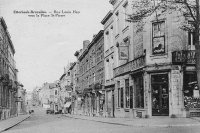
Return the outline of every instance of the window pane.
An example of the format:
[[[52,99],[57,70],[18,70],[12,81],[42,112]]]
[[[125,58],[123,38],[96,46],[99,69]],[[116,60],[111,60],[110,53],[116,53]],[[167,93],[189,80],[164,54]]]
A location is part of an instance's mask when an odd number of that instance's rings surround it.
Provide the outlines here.
[[[129,108],[129,99],[130,101],[129,94],[129,79],[125,79],[125,96],[126,100],[125,98],[126,102],[126,108]]]
[[[165,52],[165,48],[164,37],[161,37],[157,38],[153,38],[153,53],[156,54],[164,53]]]
[[[153,23],[153,37],[157,37],[164,36],[165,27],[165,23],[163,22],[156,22],[158,23]]]

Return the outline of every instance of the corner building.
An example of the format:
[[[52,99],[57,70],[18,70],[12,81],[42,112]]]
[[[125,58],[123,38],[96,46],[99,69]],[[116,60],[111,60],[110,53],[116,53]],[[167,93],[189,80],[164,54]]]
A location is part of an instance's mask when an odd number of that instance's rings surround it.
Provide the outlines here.
[[[144,117],[148,118],[154,116],[182,117],[193,116],[199,116],[199,89],[195,87],[196,80],[195,57],[195,47],[193,43],[193,34],[189,32],[184,31],[179,28],[183,19],[177,16],[177,12],[173,12],[172,14],[165,14],[158,11],[159,15],[153,14],[149,17],[143,28],[143,31],[137,31],[137,23],[126,23],[124,14],[132,12],[131,5],[132,0],[110,0],[110,2],[113,6],[113,25],[114,35],[113,33],[114,41],[114,70],[113,68],[115,86],[114,93],[115,102],[114,115],[115,117],[144,118]]]

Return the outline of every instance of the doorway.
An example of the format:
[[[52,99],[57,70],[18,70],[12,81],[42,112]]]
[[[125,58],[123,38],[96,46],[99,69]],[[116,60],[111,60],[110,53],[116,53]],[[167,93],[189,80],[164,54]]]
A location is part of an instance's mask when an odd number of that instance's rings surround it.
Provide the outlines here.
[[[152,75],[151,78],[152,95],[152,116],[169,116],[169,95],[168,78],[168,74],[154,74],[156,75]]]

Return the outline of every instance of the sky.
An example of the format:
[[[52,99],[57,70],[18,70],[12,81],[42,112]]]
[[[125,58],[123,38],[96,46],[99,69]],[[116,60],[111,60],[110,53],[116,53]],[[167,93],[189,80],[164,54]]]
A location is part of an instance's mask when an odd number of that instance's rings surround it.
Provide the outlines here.
[[[101,21],[112,7],[108,0],[0,0],[0,14],[4,19],[6,23],[16,52],[15,55],[16,66],[19,71],[18,76],[18,81],[21,82],[26,90],[30,91],[36,87],[36,86],[40,87],[45,82],[53,82],[59,79],[64,72],[64,67],[68,65],[68,63],[76,61],[74,54],[77,50],[81,49],[82,47],[83,40],[91,40],[94,34],[98,34],[99,30],[103,29],[103,25],[100,23]],[[43,15],[40,13],[30,13],[32,11],[40,11],[47,12]],[[28,13],[16,13],[17,11],[28,12]],[[34,17],[29,15],[36,15]]]

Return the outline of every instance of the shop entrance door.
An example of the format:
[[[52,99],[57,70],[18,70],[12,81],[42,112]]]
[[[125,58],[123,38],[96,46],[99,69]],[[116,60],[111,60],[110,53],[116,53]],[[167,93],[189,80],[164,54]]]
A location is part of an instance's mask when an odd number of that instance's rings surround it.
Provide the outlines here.
[[[169,116],[169,96],[168,79],[168,75],[166,74],[155,74],[157,75],[153,75],[151,76],[152,96],[152,116]]]

